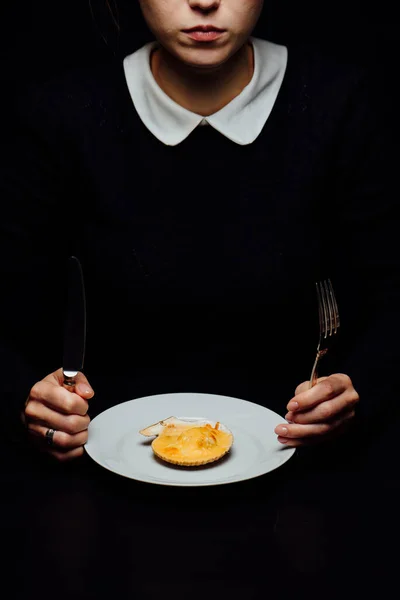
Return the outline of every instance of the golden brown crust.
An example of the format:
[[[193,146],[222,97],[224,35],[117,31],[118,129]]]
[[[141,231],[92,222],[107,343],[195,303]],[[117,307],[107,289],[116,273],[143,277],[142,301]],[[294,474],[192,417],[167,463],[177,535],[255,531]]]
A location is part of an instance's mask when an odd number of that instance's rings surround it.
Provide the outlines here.
[[[196,460],[181,459],[170,457],[168,457],[164,454],[159,454],[153,447],[153,452],[157,457],[166,462],[180,466],[202,466],[214,462],[218,461],[226,455],[230,451],[230,447],[222,454],[208,459]]]
[[[156,436],[152,443],[152,450],[158,458],[168,463],[181,466],[196,467],[216,462],[228,453],[233,443],[233,435],[220,421],[212,422],[202,418],[197,419],[191,418],[184,418],[170,417],[140,430],[141,435],[149,436]]]

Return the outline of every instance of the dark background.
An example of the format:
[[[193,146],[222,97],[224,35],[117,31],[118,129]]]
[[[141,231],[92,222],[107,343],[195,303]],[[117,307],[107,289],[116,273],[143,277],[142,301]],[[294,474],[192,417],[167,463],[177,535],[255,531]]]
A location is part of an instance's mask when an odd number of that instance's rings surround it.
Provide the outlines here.
[[[0,12],[1,22],[1,40],[0,61],[3,93],[1,102],[7,102],[17,88],[28,80],[46,79],[78,64],[96,62],[107,58],[114,53],[123,55],[134,50],[149,38],[140,18],[137,0],[109,0],[112,7],[117,5],[121,29],[119,35],[106,9],[106,0],[2,0]],[[304,42],[317,44],[330,52],[350,53],[366,61],[377,61],[390,71],[397,59],[397,49],[399,17],[395,17],[395,3],[388,0],[374,1],[369,5],[362,0],[266,0],[262,19],[256,33],[278,43]]]

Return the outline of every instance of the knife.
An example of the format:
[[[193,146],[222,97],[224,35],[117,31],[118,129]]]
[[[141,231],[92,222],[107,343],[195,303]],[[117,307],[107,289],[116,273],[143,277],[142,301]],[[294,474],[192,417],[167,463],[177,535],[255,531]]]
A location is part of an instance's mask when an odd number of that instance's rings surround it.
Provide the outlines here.
[[[85,351],[86,335],[86,304],[83,271],[79,260],[76,256],[71,256],[68,261],[67,268],[67,281],[66,302],[64,324],[63,352],[62,367],[64,379],[64,386],[70,391],[74,391],[77,373],[83,369]]]

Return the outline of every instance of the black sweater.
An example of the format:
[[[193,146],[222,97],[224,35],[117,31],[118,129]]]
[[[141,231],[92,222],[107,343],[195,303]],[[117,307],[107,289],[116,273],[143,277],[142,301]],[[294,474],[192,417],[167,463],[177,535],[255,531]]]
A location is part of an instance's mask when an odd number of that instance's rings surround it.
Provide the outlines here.
[[[6,140],[6,159],[1,178],[1,387],[3,412],[15,416],[33,383],[60,366],[65,259],[72,253],[81,258],[87,290],[88,327],[85,372],[97,393],[91,404],[91,416],[112,405],[144,394],[185,391],[219,393],[258,402],[283,414],[297,384],[309,378],[318,337],[315,280],[330,276],[338,297],[343,326],[335,348],[322,368],[322,373],[348,372],[361,396],[359,418],[373,425],[378,414],[390,419],[392,407],[399,401],[395,377],[398,360],[396,341],[399,331],[399,273],[397,255],[396,195],[392,189],[396,165],[392,133],[396,120],[389,97],[377,74],[297,48],[289,48],[288,68],[276,104],[259,138],[249,146],[235,145],[210,127],[198,127],[182,144],[169,148],[153,137],[140,120],[130,99],[120,61],[77,70],[23,93],[12,138]]]

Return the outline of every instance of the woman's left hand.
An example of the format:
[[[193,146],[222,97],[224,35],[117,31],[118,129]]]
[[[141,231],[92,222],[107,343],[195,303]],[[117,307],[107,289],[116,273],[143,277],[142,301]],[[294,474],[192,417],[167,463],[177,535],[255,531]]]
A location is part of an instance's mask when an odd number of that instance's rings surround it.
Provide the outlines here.
[[[284,416],[289,423],[280,424],[275,428],[275,432],[278,436],[278,441],[290,447],[296,447],[323,442],[343,432],[355,416],[355,407],[359,400],[359,396],[353,386],[351,379],[346,374],[334,374],[326,377],[319,378],[317,384],[309,390],[309,381],[301,383],[296,389],[295,395],[287,405],[288,413]]]

